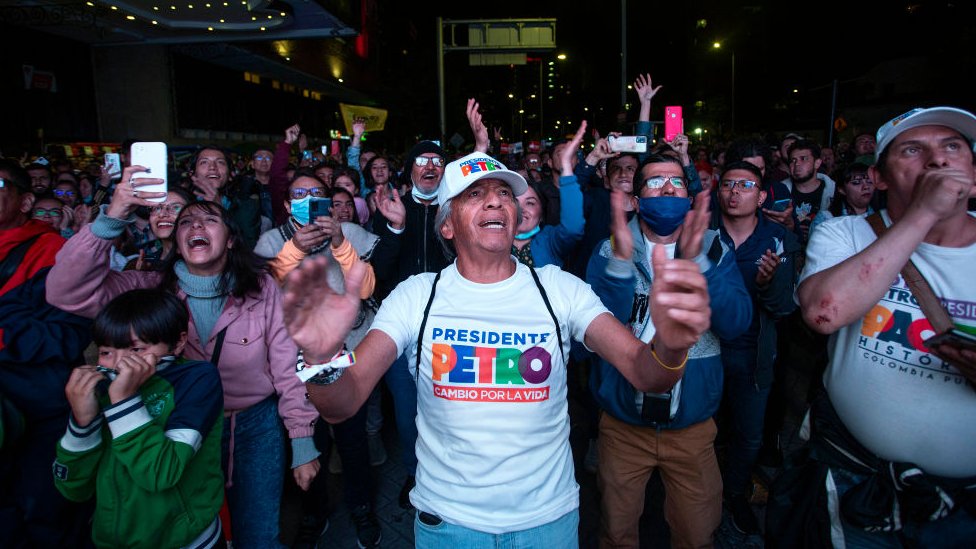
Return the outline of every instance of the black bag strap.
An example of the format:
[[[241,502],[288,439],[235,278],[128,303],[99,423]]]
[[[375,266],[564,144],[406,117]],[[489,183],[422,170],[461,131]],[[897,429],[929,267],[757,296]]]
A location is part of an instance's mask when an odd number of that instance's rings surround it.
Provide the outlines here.
[[[901,274],[918,303],[921,310],[930,323],[937,334],[941,334],[953,328],[954,324],[950,316],[930,286],[913,261],[909,259],[901,270]],[[867,216],[866,220],[879,238],[888,229],[880,213],[876,212]]]
[[[558,319],[557,319],[546,292],[536,272],[536,268],[530,267],[529,270],[538,289],[549,313],[554,323],[559,347],[564,363],[566,362],[565,354],[563,348],[563,342],[560,325]]]
[[[28,250],[41,235],[37,234],[12,248],[0,265],[0,288],[6,285],[9,280],[17,270],[24,258]]]
[[[424,332],[436,291],[436,286],[440,276],[440,272],[438,272],[434,279],[428,301],[424,310],[422,321],[418,335],[416,352],[415,373],[415,383],[419,383],[419,373],[422,350],[422,344]],[[528,269],[531,274],[549,313],[554,323],[560,352],[564,362],[566,361],[565,352],[563,348],[563,342],[560,325],[552,307],[547,294],[534,268],[530,267]]]
[[[221,354],[222,347],[226,334],[228,327],[225,326],[217,335],[215,344],[213,352],[210,361],[214,366],[218,365]]]
[[[438,271],[433,281],[429,298],[423,313],[422,323],[421,323],[417,341],[415,372],[415,384],[419,384],[419,375],[422,347],[423,335],[435,294],[436,290],[436,286],[441,274],[440,270]]]

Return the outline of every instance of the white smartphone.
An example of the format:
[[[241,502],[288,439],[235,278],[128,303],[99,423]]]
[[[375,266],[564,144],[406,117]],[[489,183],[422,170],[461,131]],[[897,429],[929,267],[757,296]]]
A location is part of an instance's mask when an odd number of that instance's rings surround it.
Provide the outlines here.
[[[647,150],[647,137],[642,135],[640,136],[620,136],[610,135],[608,138],[608,145],[611,151],[617,152],[640,153],[645,153]]]
[[[161,184],[141,186],[138,190],[148,192],[161,192],[166,193],[168,189],[167,180],[167,145],[162,142],[137,142],[132,144],[130,157],[131,165],[137,165],[146,167],[147,171],[134,173],[131,179],[156,178],[164,180]],[[157,198],[146,198],[153,202],[163,202],[167,199],[165,195]]]

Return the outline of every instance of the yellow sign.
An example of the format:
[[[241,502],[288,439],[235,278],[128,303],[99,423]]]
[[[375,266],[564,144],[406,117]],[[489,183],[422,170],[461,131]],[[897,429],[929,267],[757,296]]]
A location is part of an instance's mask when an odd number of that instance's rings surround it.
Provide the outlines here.
[[[345,126],[347,134],[352,135],[353,133],[352,125],[355,118],[362,118],[366,120],[366,132],[379,131],[384,129],[385,123],[387,116],[387,110],[359,105],[352,105],[340,103],[340,109]]]

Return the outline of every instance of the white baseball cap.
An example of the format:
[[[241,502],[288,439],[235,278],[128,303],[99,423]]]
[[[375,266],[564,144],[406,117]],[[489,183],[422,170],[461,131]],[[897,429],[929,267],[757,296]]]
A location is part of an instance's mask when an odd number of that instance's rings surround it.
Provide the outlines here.
[[[976,116],[967,111],[951,107],[934,107],[930,108],[915,108],[889,121],[880,127],[876,135],[877,144],[875,154],[876,161],[886,147],[899,135],[907,130],[926,125],[936,125],[949,127],[959,132],[971,143],[976,143]]]
[[[504,181],[511,187],[515,197],[523,194],[528,188],[526,180],[518,173],[507,169],[502,163],[484,153],[476,152],[449,163],[445,168],[443,179],[438,188],[438,203],[443,204],[448,200],[456,196],[477,181],[483,178],[492,178]]]

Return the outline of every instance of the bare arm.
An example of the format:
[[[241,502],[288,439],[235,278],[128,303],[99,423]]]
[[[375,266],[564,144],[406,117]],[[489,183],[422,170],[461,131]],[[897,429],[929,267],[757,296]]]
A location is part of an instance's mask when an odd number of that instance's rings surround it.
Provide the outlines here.
[[[936,225],[952,218],[969,220],[959,212],[965,212],[966,203],[973,187],[973,180],[958,170],[944,168],[927,171],[919,179],[904,214],[879,238],[865,249],[836,265],[810,276],[799,285],[798,294],[805,321],[816,331],[827,335],[865,315],[880,299],[920,243],[925,240]],[[878,178],[878,172],[872,167],[872,177]],[[826,229],[823,225],[818,231]]]
[[[475,138],[475,144],[474,151],[478,152],[487,153],[489,148],[490,143],[487,128],[483,122],[478,103],[475,99],[469,98],[467,102],[466,113],[470,127]]]

